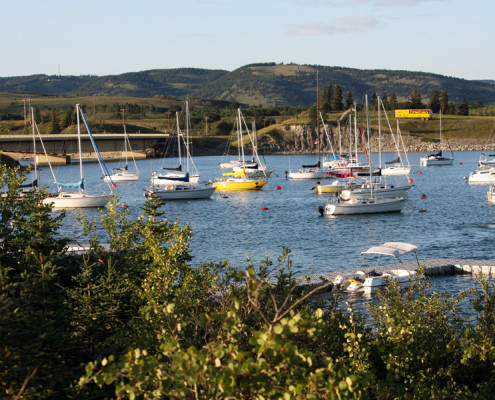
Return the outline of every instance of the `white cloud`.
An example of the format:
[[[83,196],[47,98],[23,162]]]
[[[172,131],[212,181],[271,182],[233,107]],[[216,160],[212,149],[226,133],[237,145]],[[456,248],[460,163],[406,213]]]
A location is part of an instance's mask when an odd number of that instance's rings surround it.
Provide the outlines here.
[[[302,25],[294,25],[289,30],[292,35],[299,36],[308,36],[331,35],[339,33],[359,33],[371,30],[377,27],[378,25],[376,18],[369,16],[347,16],[349,17],[335,18],[329,23],[324,22]]]

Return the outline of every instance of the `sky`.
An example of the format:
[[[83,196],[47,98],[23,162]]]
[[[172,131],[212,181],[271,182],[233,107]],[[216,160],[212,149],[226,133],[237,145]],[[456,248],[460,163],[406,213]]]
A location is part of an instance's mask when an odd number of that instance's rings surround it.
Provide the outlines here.
[[[176,0],[85,0],[77,3],[64,0],[27,0],[15,1],[3,0],[1,10],[0,34],[2,38],[0,62],[0,77],[40,74],[57,75],[111,75],[148,70],[189,67],[232,71],[247,64],[274,62],[370,69],[420,71],[466,79],[495,79],[495,52],[489,43],[495,36],[495,1],[491,0]]]

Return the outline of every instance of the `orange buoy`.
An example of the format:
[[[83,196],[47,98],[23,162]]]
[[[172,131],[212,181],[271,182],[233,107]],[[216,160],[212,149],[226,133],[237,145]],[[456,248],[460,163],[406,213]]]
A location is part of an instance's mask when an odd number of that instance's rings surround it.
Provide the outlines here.
[[[283,188],[281,186],[277,186],[276,188],[277,190],[281,190]]]
[[[422,171],[418,171],[418,174],[422,174]]]
[[[463,162],[460,162],[460,165],[463,165]]]
[[[261,210],[268,210],[268,208],[266,207],[262,207]]]
[[[426,210],[424,209],[420,209],[419,212],[422,213],[426,212]]]
[[[128,208],[128,205],[126,204],[122,204],[121,207],[124,208]]]
[[[221,197],[225,198],[228,198],[230,196],[225,196],[227,195]]]
[[[413,179],[409,179],[409,183],[413,183]]]
[[[422,199],[426,199],[427,197],[424,193],[421,197]]]

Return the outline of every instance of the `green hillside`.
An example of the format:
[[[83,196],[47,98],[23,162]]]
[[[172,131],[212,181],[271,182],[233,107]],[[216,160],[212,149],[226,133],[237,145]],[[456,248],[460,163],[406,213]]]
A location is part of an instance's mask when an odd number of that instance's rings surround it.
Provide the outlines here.
[[[495,104],[495,81],[473,81],[423,72],[384,70],[364,70],[340,67],[288,64],[265,63],[248,65],[233,71],[186,68],[153,70],[106,76],[54,76],[40,75],[0,78],[0,92],[23,93],[35,93],[47,95],[116,96],[148,97],[161,96],[168,96],[176,98],[194,97],[228,101],[251,105],[272,106],[306,106],[316,103],[316,78],[318,70],[320,88],[326,85],[340,84],[345,94],[351,92],[355,100],[362,101],[365,93],[382,95],[395,93],[399,101],[409,99],[415,86],[426,101],[434,90],[447,91],[450,102],[461,103],[465,97],[468,103],[479,102],[486,104]]]

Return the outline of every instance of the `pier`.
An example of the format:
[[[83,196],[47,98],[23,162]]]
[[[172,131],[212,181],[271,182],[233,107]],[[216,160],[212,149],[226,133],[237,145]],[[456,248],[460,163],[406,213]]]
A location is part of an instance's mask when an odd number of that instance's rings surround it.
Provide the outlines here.
[[[430,277],[463,274],[470,274],[474,276],[481,275],[489,277],[495,277],[495,260],[472,260],[450,259],[432,259],[428,260],[421,260],[410,262],[392,264],[383,266],[359,268],[359,269],[339,271],[328,273],[315,274],[297,277],[295,278],[297,283],[302,286],[307,286],[313,288],[332,282],[338,275],[351,274],[361,270],[366,273],[375,270],[379,272],[384,272],[391,269],[402,269],[414,271],[418,270],[420,266],[425,266],[425,276]]]

